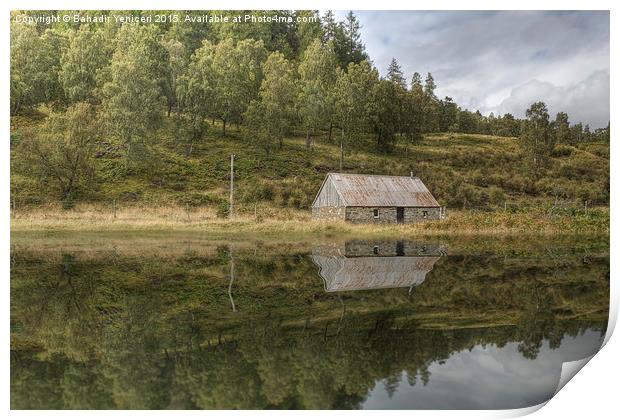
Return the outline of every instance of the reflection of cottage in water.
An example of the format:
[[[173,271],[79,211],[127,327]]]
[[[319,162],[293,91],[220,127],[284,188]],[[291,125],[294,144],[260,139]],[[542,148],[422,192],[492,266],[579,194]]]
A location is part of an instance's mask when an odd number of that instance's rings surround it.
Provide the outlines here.
[[[319,268],[319,273],[325,283],[325,289],[329,292],[362,290],[386,288],[399,288],[404,287],[411,288],[420,284],[425,280],[426,276],[445,252],[442,246],[427,244],[411,241],[380,241],[376,242],[362,241],[350,241],[341,246],[318,246],[313,249],[312,260]]]

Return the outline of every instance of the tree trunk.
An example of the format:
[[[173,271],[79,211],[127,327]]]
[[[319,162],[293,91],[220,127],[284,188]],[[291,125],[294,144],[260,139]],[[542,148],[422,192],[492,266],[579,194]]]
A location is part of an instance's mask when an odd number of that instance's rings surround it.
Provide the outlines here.
[[[70,194],[70,192],[69,188],[65,186],[65,187],[62,188],[63,192],[62,193],[62,198],[60,199],[64,200],[68,198]]]
[[[226,136],[226,120],[222,120],[223,122],[223,136]]]
[[[331,120],[329,126],[328,142],[330,142],[331,144],[332,138],[332,133],[333,123]]]
[[[21,105],[20,101],[18,101],[13,108],[11,112],[11,115],[16,116],[14,115],[18,115],[21,107]]]
[[[312,140],[311,136],[311,132],[308,128],[307,130],[306,141],[306,147],[309,148],[311,147]]]
[[[279,149],[282,149],[283,147],[283,131],[281,127],[278,132]]]
[[[343,153],[344,147],[343,148],[344,138],[344,128],[342,131],[342,137],[340,145],[340,172],[344,171],[343,170],[344,156],[344,151]]]
[[[190,141],[190,142],[186,144],[186,147],[185,154],[188,159],[193,149],[193,141]]]
[[[126,154],[125,165],[125,169],[127,169],[129,160],[131,159],[131,152],[132,154],[131,148],[131,144],[132,144],[131,140],[130,140],[126,142],[127,144]]]

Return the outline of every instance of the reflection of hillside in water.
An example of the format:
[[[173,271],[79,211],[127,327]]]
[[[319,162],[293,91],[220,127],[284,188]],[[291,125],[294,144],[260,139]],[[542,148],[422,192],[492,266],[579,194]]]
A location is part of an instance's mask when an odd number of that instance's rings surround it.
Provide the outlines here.
[[[357,241],[348,241],[342,245],[324,245],[313,247],[311,259],[319,268],[319,274],[324,281],[325,291],[330,292],[393,288],[412,288],[424,282],[427,274],[433,269],[434,265],[445,253],[444,247],[437,244],[430,244],[413,241]]]
[[[354,241],[311,248],[308,244],[212,244],[197,249],[175,243],[156,248],[119,250],[108,245],[93,253],[63,245],[59,250],[14,248],[11,260],[11,407],[18,408],[240,409],[271,408],[517,408],[540,403],[554,393],[563,362],[590,355],[598,349],[607,324],[609,296],[609,260],[607,248],[589,242],[549,243],[542,247],[508,243],[498,250],[484,237],[474,244],[442,238],[451,248],[448,256],[443,247],[414,241]],[[376,265],[371,273],[385,280],[377,291],[332,293],[319,278],[320,258],[342,260],[343,273],[365,259]],[[406,273],[419,272],[424,283],[411,296],[398,284],[410,284]],[[378,287],[371,275],[366,282],[346,290]],[[411,263],[428,258],[440,263]]]

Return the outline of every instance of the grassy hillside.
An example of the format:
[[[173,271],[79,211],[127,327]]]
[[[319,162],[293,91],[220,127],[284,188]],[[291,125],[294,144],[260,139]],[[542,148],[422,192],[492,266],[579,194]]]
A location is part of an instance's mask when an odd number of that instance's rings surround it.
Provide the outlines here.
[[[286,137],[281,150],[276,144],[268,156],[263,148],[252,142],[252,136],[231,128],[224,138],[217,124],[211,127],[203,139],[195,144],[189,157],[185,157],[185,145],[177,143],[173,119],[167,119],[164,127],[148,142],[151,146],[141,165],[127,166],[120,148],[109,142],[97,144],[95,177],[78,190],[74,200],[79,206],[87,203],[109,207],[115,199],[119,208],[177,206],[182,208],[199,206],[213,208],[214,212],[225,213],[227,205],[230,154],[235,153],[236,202],[240,212],[253,213],[255,205],[265,208],[283,207],[308,210],[326,173],[339,170],[339,145],[336,140],[328,142],[325,134],[316,138],[311,149],[306,148],[302,135]],[[378,152],[372,138],[361,139],[345,151],[344,172],[354,173],[408,175],[411,171],[423,180],[442,205],[447,205],[449,209],[503,210],[505,201],[511,209],[538,206],[550,207],[559,199],[555,206],[582,208],[585,200],[591,205],[607,206],[609,198],[609,144],[589,143],[576,146],[557,145],[547,167],[536,174],[531,170],[516,138],[446,133],[428,134],[416,145],[397,144],[391,152]],[[59,207],[59,193],[52,180],[43,178],[20,157],[19,142],[27,127],[39,124],[45,116],[14,117],[11,121],[12,162],[11,187],[17,210],[26,211],[35,207]]]

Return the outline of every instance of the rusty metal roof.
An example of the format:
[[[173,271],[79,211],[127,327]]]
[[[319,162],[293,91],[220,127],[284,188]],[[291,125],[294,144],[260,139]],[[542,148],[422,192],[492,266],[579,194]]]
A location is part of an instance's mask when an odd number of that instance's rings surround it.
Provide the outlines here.
[[[387,206],[404,207],[441,207],[421,180],[417,177],[374,175],[344,174],[340,173],[328,173],[327,178],[331,180],[340,197],[346,206],[375,207]]]
[[[427,273],[431,271],[436,261],[440,259],[440,256],[408,257],[364,257],[348,258],[333,256],[312,255],[312,260],[319,268],[319,274],[323,279],[326,292],[408,287],[417,286],[425,280]]]

